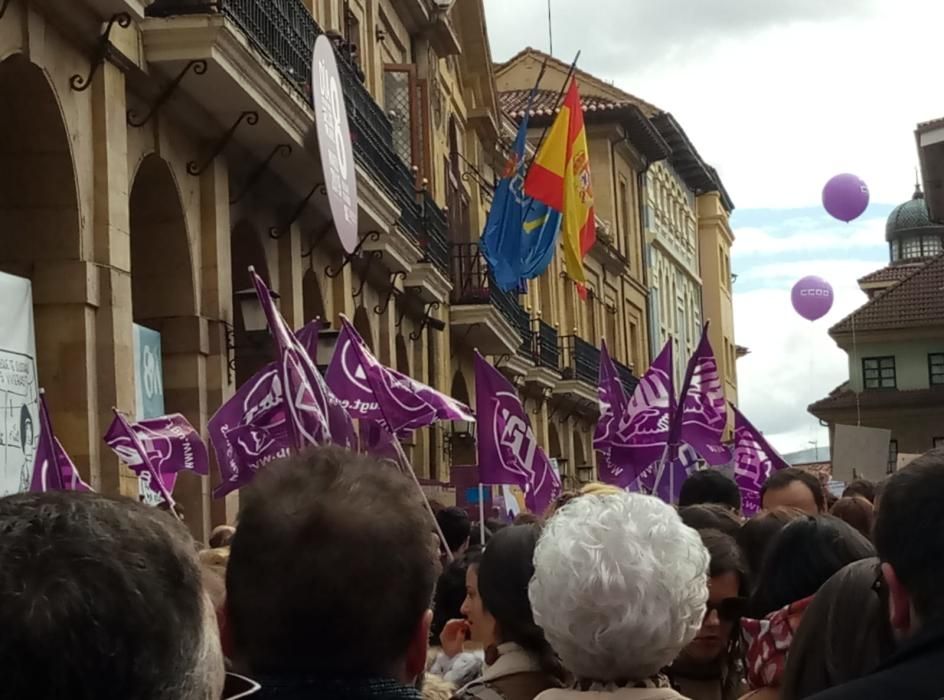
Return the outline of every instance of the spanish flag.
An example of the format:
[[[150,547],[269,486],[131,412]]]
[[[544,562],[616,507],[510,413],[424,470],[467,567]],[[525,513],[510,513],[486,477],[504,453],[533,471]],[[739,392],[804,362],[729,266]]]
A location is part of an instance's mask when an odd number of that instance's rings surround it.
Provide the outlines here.
[[[582,298],[586,297],[586,277],[582,260],[596,241],[595,220],[588,146],[583,114],[576,78],[570,84],[559,114],[539,150],[525,181],[525,194],[563,214],[562,228],[566,269],[568,274],[574,281]]]

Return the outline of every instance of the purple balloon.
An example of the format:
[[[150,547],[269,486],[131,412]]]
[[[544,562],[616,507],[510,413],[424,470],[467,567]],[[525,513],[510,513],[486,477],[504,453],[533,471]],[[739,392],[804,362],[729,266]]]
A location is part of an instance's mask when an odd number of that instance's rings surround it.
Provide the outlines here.
[[[826,315],[833,306],[834,294],[832,287],[829,283],[817,276],[808,276],[797,282],[792,291],[792,305],[799,315],[808,320],[815,321]]]
[[[847,223],[859,217],[866,209],[869,203],[869,191],[867,185],[855,175],[846,173],[837,175],[828,181],[823,190],[822,198],[825,209],[831,216]]]

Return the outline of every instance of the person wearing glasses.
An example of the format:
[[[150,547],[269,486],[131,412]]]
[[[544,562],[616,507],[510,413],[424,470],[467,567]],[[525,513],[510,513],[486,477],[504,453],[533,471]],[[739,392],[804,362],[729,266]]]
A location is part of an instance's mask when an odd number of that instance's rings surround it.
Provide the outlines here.
[[[692,700],[736,700],[746,689],[743,684],[739,621],[745,609],[749,590],[747,568],[742,552],[733,538],[717,530],[710,529],[699,532],[710,557],[707,610],[701,626],[694,640],[685,648],[669,670],[668,674],[674,686],[684,695]]]

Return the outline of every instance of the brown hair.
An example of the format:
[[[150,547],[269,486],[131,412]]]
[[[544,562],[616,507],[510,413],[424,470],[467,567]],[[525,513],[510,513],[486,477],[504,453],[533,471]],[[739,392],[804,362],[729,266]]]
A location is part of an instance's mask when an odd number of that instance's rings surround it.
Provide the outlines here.
[[[893,650],[894,644],[884,603],[874,585],[879,575],[879,561],[871,558],[850,564],[831,577],[822,587],[807,610],[791,644],[781,690],[782,700],[799,700],[870,674]]]
[[[756,577],[759,573],[767,550],[770,544],[779,532],[791,521],[806,516],[803,512],[798,509],[789,507],[779,507],[766,511],[762,511],[749,520],[741,527],[736,536],[736,540],[744,553],[752,576]]]
[[[431,601],[434,579],[429,519],[417,490],[406,477],[379,461],[335,447],[313,449],[266,466],[242,495],[242,507],[227,572],[227,606],[237,658],[256,674],[307,674],[329,671],[333,673],[388,674],[402,660]]]
[[[862,496],[850,496],[839,499],[831,508],[830,514],[843,520],[852,526],[865,536],[871,539],[874,516],[874,505]]]

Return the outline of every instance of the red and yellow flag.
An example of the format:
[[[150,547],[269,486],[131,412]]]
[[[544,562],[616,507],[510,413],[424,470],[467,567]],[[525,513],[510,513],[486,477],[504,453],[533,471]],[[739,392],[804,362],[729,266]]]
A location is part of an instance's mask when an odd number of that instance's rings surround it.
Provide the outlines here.
[[[525,181],[525,194],[562,213],[562,227],[566,268],[568,274],[575,282],[582,297],[586,295],[586,277],[582,260],[596,241],[595,219],[588,144],[578,88],[575,78],[570,84],[559,114],[539,150]]]

